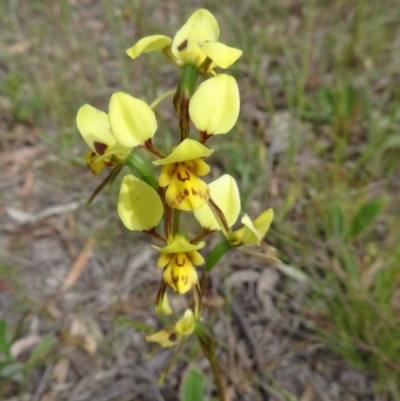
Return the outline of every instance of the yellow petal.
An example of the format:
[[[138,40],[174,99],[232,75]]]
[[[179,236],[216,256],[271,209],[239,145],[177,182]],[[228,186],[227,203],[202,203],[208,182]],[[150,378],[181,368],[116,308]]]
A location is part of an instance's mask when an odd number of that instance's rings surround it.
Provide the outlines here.
[[[228,223],[228,227],[232,227],[235,223],[239,215],[241,206],[240,201],[240,196],[236,181],[232,176],[226,174],[222,176],[208,185],[210,190],[210,195],[214,202],[221,210],[224,214]],[[198,220],[202,227],[212,231],[220,230],[220,227],[211,210],[207,203],[204,206],[198,209],[194,210],[194,217]]]
[[[241,224],[242,223],[244,227],[240,228],[242,229],[237,230],[233,233],[234,237],[242,242],[247,245],[259,245],[260,243],[260,239],[254,226],[252,221],[248,215],[244,214],[241,220]]]
[[[195,245],[189,242],[184,234],[177,233],[174,237],[171,243],[164,247],[159,247],[152,244],[152,247],[162,253],[177,253],[197,251],[198,250],[204,248],[206,242],[202,241]]]
[[[272,209],[270,208],[264,212],[253,221],[253,224],[260,238],[262,239],[265,235],[269,229],[270,226],[273,220],[274,214]]]
[[[210,172],[210,168],[207,163],[206,163],[201,159],[192,159],[194,160],[189,160],[185,162],[185,164],[189,170],[198,176],[202,176],[206,175]]]
[[[118,202],[118,214],[127,229],[137,231],[146,231],[156,227],[160,220],[163,214],[163,207],[162,202],[156,191],[151,186],[132,175],[126,175],[122,182]]]
[[[95,153],[97,152],[92,151],[87,153],[85,157],[87,165],[92,172],[93,174],[97,175],[106,167],[112,165],[112,164],[109,159],[106,159],[102,158]]]
[[[194,174],[190,172],[182,166],[178,166],[178,170],[173,176],[165,194],[165,198],[168,205],[173,208],[185,211],[190,211],[201,207],[209,200],[209,190],[207,184]],[[179,172],[180,168],[183,172]]]
[[[159,166],[172,163],[176,163],[189,160],[207,157],[213,153],[213,149],[212,151],[197,141],[187,138],[176,147],[174,149],[169,156],[163,159],[153,161],[153,165]]]
[[[218,24],[214,16],[207,9],[199,9],[193,13],[182,27],[176,34],[171,45],[171,50],[173,54],[185,64],[190,64],[198,66],[207,58],[206,54],[200,49],[199,45],[209,41],[217,41],[220,33]]]
[[[193,265],[199,266],[203,264],[204,264],[204,259],[202,255],[198,252],[197,251],[187,252],[189,258],[191,261]]]
[[[224,74],[220,74],[203,82],[195,92],[189,104],[189,115],[194,124],[199,131],[207,133],[208,135],[225,134],[235,125],[239,114],[240,106],[240,99],[238,87],[235,79],[231,76]]]
[[[259,245],[261,241],[267,232],[273,219],[273,209],[268,209],[258,217],[252,222],[247,214],[244,215],[241,221],[244,226],[242,229],[238,230],[234,234],[237,238],[241,238],[241,241],[246,245]]]
[[[170,330],[162,330],[158,332],[148,336],[146,336],[146,341],[158,343],[160,346],[165,347],[170,347],[176,344],[182,337],[176,333],[173,329],[168,329]]]
[[[153,137],[157,127],[157,121],[154,113],[148,105],[143,101],[133,97],[128,94],[121,92],[117,92],[112,95],[109,106],[109,120],[112,133],[117,141],[124,146],[129,147],[134,147],[142,145],[149,139]]]
[[[172,40],[168,37],[163,35],[153,35],[141,39],[132,47],[126,50],[127,55],[133,59],[137,58],[141,53],[146,53],[154,51],[161,50],[166,47],[170,44]]]
[[[107,114],[102,111],[87,104],[84,104],[79,110],[77,116],[77,126],[83,138],[89,147],[99,155],[103,155],[106,148],[113,146],[116,142],[110,130],[110,126]]]
[[[173,313],[173,311],[170,305],[169,300],[167,294],[168,293],[164,293],[164,294],[161,307],[161,312],[165,315],[172,315]],[[180,334],[182,334],[181,332]]]
[[[176,331],[181,335],[189,335],[193,333],[195,326],[195,321],[193,312],[189,309],[187,309],[181,319],[179,319],[175,326]]]
[[[172,256],[170,255],[172,254],[165,253],[161,253],[157,261],[157,267],[164,268],[170,261]],[[152,246],[156,249],[158,248],[156,246]]]
[[[225,69],[232,65],[243,53],[243,51],[226,45],[222,43],[218,42],[207,42],[202,44],[200,48],[201,48],[206,55],[214,62],[216,66]]]
[[[164,271],[163,275],[163,279],[165,283],[171,287],[174,291],[178,293],[183,294],[187,292],[192,289],[192,287],[198,283],[198,277],[197,272],[186,253],[177,253],[173,255],[171,261]]]
[[[168,186],[170,182],[173,175],[175,169],[175,165],[173,164],[165,164],[167,165],[163,165],[161,171],[160,175],[158,179],[158,183],[160,187],[164,187]]]

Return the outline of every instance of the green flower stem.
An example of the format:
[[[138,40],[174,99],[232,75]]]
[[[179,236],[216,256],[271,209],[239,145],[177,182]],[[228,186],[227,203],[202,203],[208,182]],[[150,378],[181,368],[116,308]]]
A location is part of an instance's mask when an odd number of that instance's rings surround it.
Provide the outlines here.
[[[158,383],[158,387],[162,386],[168,374],[172,368],[176,363],[182,351],[185,340],[185,337],[183,337],[178,346],[175,350],[169,362],[161,376]]]
[[[226,400],[224,387],[222,381],[220,370],[217,359],[216,352],[215,340],[211,335],[207,335],[203,327],[197,322],[195,330],[204,354],[209,361],[214,378],[215,383],[217,388],[218,398],[220,401],[224,401]]]
[[[194,92],[196,82],[198,75],[198,71],[195,67],[190,65],[186,65],[183,69],[180,79],[178,93],[179,91],[178,106],[179,121],[180,133],[180,137],[181,141],[189,137],[189,105],[190,99]]]
[[[171,240],[174,232],[173,229],[173,209],[164,201],[164,208],[165,212],[164,217],[165,215],[164,224],[164,234],[167,241]],[[161,198],[164,199],[164,193]]]
[[[191,65],[187,65],[183,68],[182,73],[180,78],[179,87],[179,91],[181,99],[183,95],[187,94],[190,98],[193,94],[198,75],[198,71],[197,68]]]
[[[180,210],[176,209],[173,209],[173,233],[174,235],[178,232],[180,231]]]
[[[141,179],[151,186],[157,191],[158,189],[158,183],[153,173],[146,164],[141,157],[133,153],[132,153],[125,159],[125,164],[138,174]]]

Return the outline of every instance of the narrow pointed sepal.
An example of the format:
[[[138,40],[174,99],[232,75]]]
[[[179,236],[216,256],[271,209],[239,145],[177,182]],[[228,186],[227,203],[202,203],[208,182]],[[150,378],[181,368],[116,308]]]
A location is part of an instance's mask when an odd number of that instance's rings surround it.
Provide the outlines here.
[[[172,39],[166,36],[162,35],[154,35],[146,37],[139,40],[135,45],[130,48],[126,50],[127,55],[133,59],[137,58],[140,54],[155,51],[160,51],[171,43]]]

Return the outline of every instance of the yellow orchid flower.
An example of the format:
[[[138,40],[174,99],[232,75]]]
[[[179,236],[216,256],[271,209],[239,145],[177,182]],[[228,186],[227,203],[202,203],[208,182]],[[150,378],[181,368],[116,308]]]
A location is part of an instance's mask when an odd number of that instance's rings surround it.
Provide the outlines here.
[[[157,264],[158,267],[164,268],[163,281],[177,293],[184,294],[195,286],[198,282],[198,276],[194,265],[200,265],[204,263],[204,259],[198,251],[205,246],[205,242],[203,241],[196,245],[190,243],[184,235],[178,233],[168,245],[162,248],[154,245],[151,246],[161,253],[158,259]]]
[[[88,166],[93,173],[97,175],[107,166],[117,165],[119,163],[113,160],[113,156],[116,155],[123,159],[132,149],[119,144],[112,134],[108,117],[106,113],[85,103],[79,110],[77,116],[77,126],[83,138],[91,150],[86,156],[86,161]]]
[[[219,74],[202,83],[198,88],[192,97],[189,104],[189,114],[192,121],[196,127],[200,132],[201,138],[200,140],[203,144],[207,138],[213,135],[225,134],[232,129],[236,122],[239,114],[240,106],[240,99],[238,86],[235,79],[231,76],[224,74]]]
[[[233,226],[237,220],[240,212],[241,206],[239,190],[236,181],[232,176],[225,174],[208,185],[210,192],[210,196],[214,202],[223,213],[225,216],[229,228]],[[221,227],[211,210],[208,204],[206,204],[198,209],[194,210],[194,215],[201,225],[201,226],[209,231],[216,231],[221,229]]]
[[[163,35],[154,35],[143,38],[125,52],[133,59],[137,58],[141,53],[145,53],[157,50],[162,51],[178,66],[192,65],[202,72],[212,72],[216,66],[225,69],[234,63],[243,53],[241,50],[225,45],[218,41],[220,34],[219,26],[214,16],[207,9],[199,9],[192,14],[187,21],[176,34],[173,39]]]
[[[121,184],[120,192],[118,202],[118,215],[127,229],[134,231],[151,231],[157,226],[163,215],[164,211],[162,202],[158,194],[151,186],[132,175],[126,175]]]
[[[202,176],[208,174],[210,167],[201,159],[209,156],[213,151],[196,141],[191,139],[185,139],[167,157],[153,162],[157,166],[163,166],[158,181],[160,187],[168,187],[166,191],[165,197],[167,204],[173,208],[187,211],[199,208],[208,201],[209,191],[207,184],[202,181],[198,176]]]
[[[253,221],[250,218],[246,213],[241,220],[243,227],[237,230],[232,233],[229,239],[234,245],[260,245],[261,241],[264,237],[269,229],[272,222],[274,214],[272,208],[266,210]]]
[[[117,92],[112,95],[109,104],[109,115],[87,104],[80,108],[77,115],[77,126],[83,138],[92,151],[85,156],[88,166],[94,174],[98,175],[104,167],[114,165],[120,164],[126,157],[134,147],[145,145],[147,141],[151,140],[157,128],[157,124],[154,112],[151,109],[146,103],[123,92]]]
[[[192,310],[187,309],[184,314],[182,318],[178,320],[176,324],[170,329],[162,330],[146,337],[146,341],[151,342],[157,343],[163,347],[170,347],[174,345],[185,336],[188,336],[193,333],[195,326],[195,319]]]
[[[204,206],[194,211],[194,216],[205,230],[212,231],[222,230],[230,243],[235,246],[244,245],[259,245],[261,241],[267,232],[273,219],[273,210],[269,209],[264,212],[253,221],[252,221],[246,213],[241,220],[243,227],[233,232],[227,232],[216,218],[207,203]],[[209,184],[210,197],[222,212],[226,219],[229,229],[235,224],[240,212],[240,194],[236,182],[232,176],[224,175]]]

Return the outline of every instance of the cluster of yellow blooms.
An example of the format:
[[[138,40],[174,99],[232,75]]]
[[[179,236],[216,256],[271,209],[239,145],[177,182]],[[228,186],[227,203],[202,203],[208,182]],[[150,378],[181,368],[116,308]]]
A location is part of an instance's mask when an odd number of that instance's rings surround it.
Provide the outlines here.
[[[181,337],[192,333],[201,312],[201,290],[195,266],[204,265],[204,259],[199,252],[206,244],[202,240],[210,233],[221,230],[230,246],[259,245],[274,217],[270,208],[253,221],[246,214],[241,218],[242,228],[232,231],[241,210],[238,186],[232,176],[224,175],[208,184],[199,178],[208,174],[211,169],[204,160],[214,152],[204,145],[211,136],[225,134],[232,129],[238,118],[240,106],[239,90],[235,79],[230,75],[215,72],[216,67],[226,69],[241,56],[242,51],[225,45],[219,41],[219,26],[213,15],[205,9],[200,9],[192,14],[173,39],[166,36],[156,35],[143,38],[126,52],[133,60],[144,52],[161,51],[176,65],[182,69],[179,85],[174,97],[174,104],[178,115],[181,138],[180,143],[167,155],[163,154],[151,143],[157,129],[157,121],[154,111],[147,103],[126,93],[118,92],[112,95],[109,104],[108,114],[87,104],[81,107],[77,116],[78,129],[91,150],[86,156],[87,165],[96,176],[107,166],[114,166],[118,173],[124,164],[134,168],[140,177],[130,174],[123,177],[118,202],[118,215],[127,229],[146,232],[165,243],[165,247],[153,246],[160,254],[156,265],[163,269],[163,282],[158,297],[158,310],[162,310],[162,305],[168,302],[165,291],[167,285],[177,293],[184,294],[193,288],[195,295],[195,311],[188,309],[174,327],[148,336],[147,340],[166,346],[174,345]],[[192,211],[203,229],[203,234],[190,241],[179,229],[179,211]],[[131,152],[137,147],[142,147],[154,155],[153,165],[162,167],[157,181],[149,169],[143,168],[144,162]],[[198,131],[198,140],[188,138],[190,121]],[[195,89],[195,84],[198,74],[209,77]],[[162,235],[158,226],[161,221],[165,227]]]

